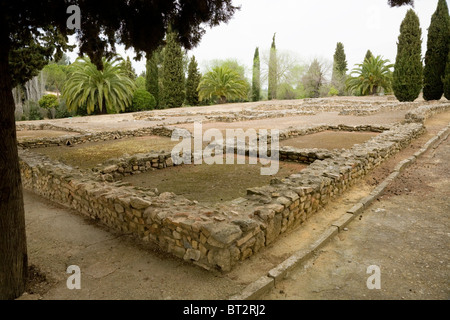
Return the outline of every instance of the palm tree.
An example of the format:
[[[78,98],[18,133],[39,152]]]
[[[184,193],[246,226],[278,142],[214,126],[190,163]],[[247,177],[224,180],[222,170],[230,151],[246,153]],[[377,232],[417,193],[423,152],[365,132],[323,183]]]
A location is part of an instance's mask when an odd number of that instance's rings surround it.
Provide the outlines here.
[[[376,95],[382,88],[386,92],[390,92],[392,87],[392,73],[391,69],[394,65],[390,63],[389,59],[384,59],[380,56],[374,57],[372,56],[361,64],[357,64],[357,67],[353,69],[349,77],[346,82],[347,90],[352,90],[357,95]]]
[[[135,84],[127,75],[127,71],[122,58],[116,57],[110,61],[103,58],[104,69],[100,71],[87,57],[83,57],[76,60],[70,67],[69,72],[69,76],[62,91],[62,94],[70,111],[80,108],[86,108],[88,113],[115,113],[122,111],[132,103],[133,93],[135,89]]]
[[[216,67],[211,71],[204,75],[199,85],[199,96],[200,100],[219,98],[219,103],[225,103],[231,99],[244,99],[247,97],[248,89],[247,83],[241,77],[237,72],[226,67]]]

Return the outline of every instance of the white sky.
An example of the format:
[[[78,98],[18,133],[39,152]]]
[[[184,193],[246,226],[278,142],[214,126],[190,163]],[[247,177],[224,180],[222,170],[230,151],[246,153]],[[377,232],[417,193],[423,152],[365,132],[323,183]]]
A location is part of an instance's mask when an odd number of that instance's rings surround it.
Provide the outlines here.
[[[395,63],[396,46],[400,25],[410,7],[390,8],[386,0],[234,0],[232,4],[241,6],[241,8],[228,23],[208,30],[197,47],[189,52],[189,56],[195,55],[201,67],[206,65],[210,60],[232,58],[251,68],[255,48],[259,47],[260,53],[270,49],[273,33],[277,32],[276,41],[277,49],[291,52],[300,57],[303,62],[308,63],[314,56],[332,61],[337,42],[343,42],[349,70],[357,63],[361,63],[368,48],[375,55],[380,55]],[[422,56],[425,56],[427,32],[432,15],[436,9],[438,0],[415,0],[414,10],[419,15],[423,42]],[[131,60],[138,74],[145,70],[145,58],[138,62]],[[132,50],[125,52],[120,46],[117,51],[124,56],[135,57]],[[72,52],[70,55],[72,62],[77,54]]]

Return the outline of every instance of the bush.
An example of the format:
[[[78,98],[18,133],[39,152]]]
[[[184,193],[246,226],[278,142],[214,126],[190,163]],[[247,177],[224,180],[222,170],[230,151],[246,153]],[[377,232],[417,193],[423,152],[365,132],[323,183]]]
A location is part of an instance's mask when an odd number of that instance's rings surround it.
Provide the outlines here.
[[[34,101],[28,101],[29,111],[28,120],[42,120],[43,118],[42,113],[38,104]]]
[[[156,101],[152,94],[147,91],[143,89],[137,89],[134,93],[131,106],[127,108],[126,108],[125,112],[135,112],[139,111],[152,110],[154,109],[156,105]]]
[[[45,95],[39,100],[39,106],[42,108],[49,110],[53,108],[57,108],[59,105],[58,99],[55,95],[49,94]]]
[[[339,90],[337,89],[333,86],[332,85],[328,93],[328,96],[337,96],[339,94]]]
[[[72,117],[72,114],[69,112],[64,99],[61,99],[61,100],[57,108],[56,109],[55,118],[59,119],[60,118],[65,118]]]

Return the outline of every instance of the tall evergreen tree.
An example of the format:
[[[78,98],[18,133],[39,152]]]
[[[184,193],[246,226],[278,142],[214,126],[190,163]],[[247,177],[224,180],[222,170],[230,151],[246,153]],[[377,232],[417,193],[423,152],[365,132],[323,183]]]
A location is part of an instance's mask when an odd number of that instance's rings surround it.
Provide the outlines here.
[[[396,97],[399,101],[414,101],[419,95],[422,88],[423,70],[421,55],[421,47],[422,43],[421,36],[421,31],[419,19],[415,12],[411,8],[407,13],[400,27],[400,34],[398,38],[396,62],[395,63],[393,75],[393,90]]]
[[[128,55],[126,59],[124,62],[124,66],[126,70],[127,75],[130,79],[134,81],[135,80],[137,76],[133,67],[132,68],[132,63]]]
[[[192,106],[197,106],[199,103],[199,92],[198,87],[201,79],[201,75],[198,69],[198,64],[194,55],[190,61],[188,68],[188,76],[186,82],[186,104]]]
[[[276,99],[277,97],[277,75],[278,71],[277,60],[277,53],[276,49],[275,38],[276,34],[274,34],[270,52],[269,65],[268,86],[268,98],[269,100]]]
[[[157,109],[160,105],[160,88],[159,81],[160,83],[159,70],[160,50],[156,50],[149,56],[147,56],[146,67],[146,90],[153,95],[155,99]]]
[[[450,21],[447,3],[446,0],[439,0],[437,8],[432,16],[430,26],[428,30],[427,50],[425,56],[424,79],[423,96],[425,100],[438,100],[442,97],[443,91],[443,79],[449,50],[450,32]]]
[[[366,60],[370,60],[370,58],[374,58],[374,56],[370,50],[367,50],[364,60],[363,64]]]
[[[177,40],[175,32],[168,32],[166,39],[166,47],[165,45],[162,73],[162,87],[161,104],[166,108],[181,107],[185,99],[185,85],[183,59],[183,54],[182,49]]]
[[[260,64],[259,49],[258,46],[255,50],[253,62],[253,66],[252,85],[252,100],[255,101],[259,101],[260,99],[260,93],[261,89],[260,76],[261,78]]]
[[[450,100],[450,49],[449,52],[446,65],[445,73],[443,81],[444,89],[444,95],[446,99]]]
[[[340,95],[343,95],[345,90],[345,83],[346,79],[347,65],[346,56],[344,51],[344,47],[342,43],[338,42],[335,50],[333,67],[332,76],[332,85],[338,90]]]

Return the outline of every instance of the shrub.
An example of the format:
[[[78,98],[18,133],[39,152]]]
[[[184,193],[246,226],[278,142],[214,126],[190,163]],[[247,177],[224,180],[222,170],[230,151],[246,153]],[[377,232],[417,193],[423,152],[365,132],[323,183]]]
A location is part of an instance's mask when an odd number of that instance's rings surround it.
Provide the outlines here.
[[[332,85],[328,93],[328,96],[337,96],[339,94],[339,90],[337,89],[333,86]]]
[[[154,96],[144,89],[139,89],[134,92],[131,107],[126,109],[126,112],[132,112],[149,110],[153,110],[156,106],[156,99],[153,97]]]
[[[64,100],[62,98],[57,108],[56,109],[55,118],[59,119],[60,118],[65,118],[72,117],[72,114],[69,112]]]

